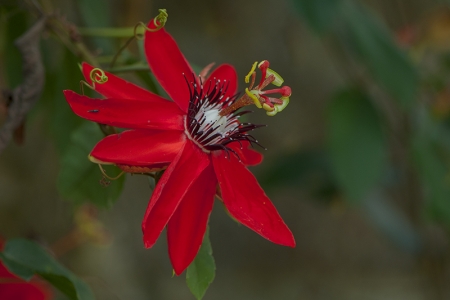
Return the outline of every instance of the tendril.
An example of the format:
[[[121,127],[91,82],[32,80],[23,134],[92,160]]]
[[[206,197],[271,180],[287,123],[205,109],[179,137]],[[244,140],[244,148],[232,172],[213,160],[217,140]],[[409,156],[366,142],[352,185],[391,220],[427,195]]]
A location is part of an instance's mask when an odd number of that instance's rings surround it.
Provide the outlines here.
[[[143,28],[146,31],[155,32],[159,30],[164,27],[166,22],[167,22],[168,16],[166,9],[159,9],[159,14],[153,19],[153,23],[155,27],[154,29],[147,27],[145,23],[141,22],[135,25],[133,33],[133,36],[129,38],[126,42],[118,51],[114,56],[112,62],[111,60],[110,68],[114,68],[113,67],[119,56],[130,44],[134,39],[138,40],[142,40],[144,38],[144,34],[140,33],[137,32],[139,28]]]
[[[91,70],[90,74],[90,78],[93,82],[101,84],[105,83],[108,81],[108,77],[106,75],[104,71],[99,68],[95,68]]]
[[[92,69],[89,76],[92,82],[92,84],[91,85],[86,82],[87,81],[81,80],[80,83],[80,88],[82,92],[83,96],[84,94],[84,86],[86,86],[93,90],[95,90],[95,85],[96,83],[100,84],[104,84],[108,81],[108,77],[107,76],[103,70],[99,68],[95,68],[93,69]]]
[[[153,19],[153,23],[155,27],[153,29],[148,27],[142,22],[140,22],[135,26],[134,31],[134,35],[138,40],[143,39],[144,35],[142,34],[137,33],[137,29],[140,27],[144,29],[146,31],[155,32],[159,30],[164,27],[166,22],[167,22],[168,16],[166,9],[159,9],[159,14]]]
[[[120,178],[125,172],[123,171],[115,177],[111,177],[107,175],[101,164],[98,164],[98,165],[103,176],[108,179],[114,181],[112,180],[116,180]]]

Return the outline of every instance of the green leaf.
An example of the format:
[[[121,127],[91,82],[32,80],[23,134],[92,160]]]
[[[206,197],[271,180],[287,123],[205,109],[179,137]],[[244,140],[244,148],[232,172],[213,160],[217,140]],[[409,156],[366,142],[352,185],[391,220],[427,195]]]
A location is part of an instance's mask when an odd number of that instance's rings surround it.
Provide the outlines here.
[[[418,75],[411,61],[406,55],[396,44],[387,28],[369,11],[360,5],[352,1],[348,3],[343,11],[342,20],[344,25],[338,33],[346,48],[351,50],[362,63],[366,65],[372,76],[404,107],[411,107],[415,99],[418,85]]]
[[[88,155],[96,144],[104,137],[97,124],[90,122],[86,122],[74,131],[71,137],[69,147],[62,158],[61,165],[61,170],[58,179],[58,189],[63,196],[79,204],[86,202],[90,202],[101,207],[109,207],[117,200],[121,193],[124,184],[125,176],[122,176],[118,179],[110,182],[109,186],[105,187],[98,182],[103,178],[98,166],[88,160]],[[119,174],[120,170],[113,166],[105,166],[104,168],[109,176],[113,177]]]
[[[309,26],[317,32],[322,33],[330,28],[330,27],[338,16],[341,5],[342,0],[313,0],[315,1],[307,0],[294,0],[294,4],[298,11],[307,22]]]
[[[413,159],[419,175],[425,187],[426,208],[430,217],[437,221],[443,222],[450,226],[450,184],[448,178],[450,168],[449,145],[448,140],[449,132],[445,132],[445,138],[440,132],[439,125],[433,122],[426,116],[422,121],[421,127],[417,131],[413,139],[412,148]]]
[[[338,93],[333,99],[328,111],[328,141],[332,164],[337,181],[348,197],[352,201],[358,201],[368,193],[370,189],[376,185],[386,165],[387,151],[385,138],[379,117],[369,98],[358,89],[347,89]]]
[[[198,299],[202,299],[207,289],[214,279],[215,275],[215,263],[214,259],[212,255],[212,250],[209,238],[209,227],[205,234],[202,245],[195,259],[189,266],[187,270],[186,277],[186,281],[189,288],[192,294]]]
[[[3,262],[11,272],[28,281],[32,277],[29,276],[31,272],[38,275],[49,282],[72,300],[87,300],[94,299],[94,295],[88,286],[81,280],[71,272],[61,265],[40,246],[34,242],[23,239],[15,239],[7,241],[2,254]]]
[[[0,258],[3,262],[3,263],[11,272],[25,280],[28,281],[32,278],[35,274],[33,270],[26,267],[17,263],[14,261],[10,260],[5,256],[1,252],[0,254]]]

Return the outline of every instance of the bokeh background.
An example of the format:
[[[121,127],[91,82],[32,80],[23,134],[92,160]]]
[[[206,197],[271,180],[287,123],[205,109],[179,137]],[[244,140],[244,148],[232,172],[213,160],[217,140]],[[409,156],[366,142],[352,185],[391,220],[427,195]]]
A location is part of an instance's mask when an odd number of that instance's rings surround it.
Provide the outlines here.
[[[257,111],[248,117],[251,122],[269,125],[253,133],[266,149],[264,163],[251,169],[295,235],[297,247],[292,249],[274,245],[229,218],[220,204],[216,204],[210,219],[210,236],[217,268],[216,277],[203,299],[384,299],[450,299],[450,257],[449,246],[450,196],[449,192],[450,134],[448,121],[450,116],[450,5],[445,0],[343,0],[223,1],[65,0],[18,1],[0,0],[0,88],[12,89],[22,81],[20,56],[11,43],[38,19],[39,8],[73,24],[77,36],[99,62],[109,62],[127,38],[96,38],[89,34],[89,28],[132,27],[140,21],[146,22],[156,16],[158,8],[166,8],[169,14],[166,28],[173,36],[189,62],[200,68],[212,62],[234,64],[241,79],[240,90],[245,88],[243,79],[253,62],[267,59],[293,91],[289,107],[275,117],[267,117],[263,111]],[[90,285],[98,299],[194,299],[186,285],[184,276],[173,277],[164,235],[151,250],[144,250],[140,224],[151,192],[148,177],[128,174],[123,191],[115,202],[115,193],[97,183],[102,177],[98,170],[91,176],[100,193],[111,193],[100,203],[97,217],[103,226],[99,238],[80,243],[74,242],[71,233],[77,224],[75,219],[81,203],[92,199],[60,185],[67,174],[67,154],[75,148],[73,134],[85,123],[71,114],[62,94],[63,89],[79,90],[80,71],[77,65],[84,57],[60,39],[71,35],[48,30],[42,34],[41,46],[46,73],[45,90],[37,105],[27,116],[23,145],[12,142],[0,155],[0,234],[5,238],[28,237],[52,248],[60,261]],[[139,48],[134,41],[118,58],[117,67],[139,62]],[[119,74],[144,86],[150,77],[142,72]]]

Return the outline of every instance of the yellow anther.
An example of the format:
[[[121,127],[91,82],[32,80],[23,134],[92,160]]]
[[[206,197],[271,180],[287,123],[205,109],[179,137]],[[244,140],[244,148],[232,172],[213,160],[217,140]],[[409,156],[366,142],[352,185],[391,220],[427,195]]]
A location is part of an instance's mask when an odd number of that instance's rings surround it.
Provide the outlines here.
[[[257,66],[258,62],[255,62],[252,66],[252,67],[250,71],[245,77],[245,82],[248,83],[249,83],[250,79],[250,77],[254,72]]]
[[[279,99],[283,101],[283,103],[281,104],[275,104],[275,108],[276,107],[278,112],[280,112],[286,108],[289,103],[289,97],[282,97]]]
[[[269,68],[267,68],[266,74],[266,78],[272,75],[276,78],[275,79],[272,83],[274,85],[279,87],[280,86],[283,84],[284,80],[278,73],[273,70]]]
[[[254,103],[258,108],[262,108],[262,106],[260,102],[256,96],[252,93],[250,92],[248,88],[246,88],[245,91],[248,96],[252,99]]]
[[[273,111],[268,111],[265,113],[269,116],[275,116],[279,111],[277,108],[277,106],[275,106]]]
[[[274,116],[279,112],[283,111],[287,106],[289,103],[289,97],[282,97],[279,99],[284,101],[283,102],[282,104],[274,104],[274,110],[270,111],[268,111],[265,113],[269,116]]]
[[[90,74],[90,78],[92,81],[94,87],[94,83],[102,84],[107,82],[108,81],[108,77],[106,75],[104,71],[99,68],[95,68],[91,70]]]
[[[222,116],[231,112],[241,107],[253,104],[258,108],[263,108],[268,116],[273,116],[285,109],[289,102],[289,98],[291,94],[291,89],[287,86],[281,87],[284,81],[280,75],[272,69],[268,68],[270,64],[266,59],[260,62],[254,62],[249,73],[245,77],[245,82],[250,83],[249,87],[245,88],[245,94],[232,105],[227,108],[229,110],[224,110],[220,113]],[[258,85],[254,87],[256,74],[255,70],[258,67],[263,75]],[[279,88],[268,90],[263,90],[271,83],[281,88]],[[281,97],[273,97],[265,96],[268,94],[281,94]],[[251,84],[250,82],[250,76],[251,77]],[[226,114],[222,114],[223,111]]]
[[[267,112],[271,112],[275,110],[275,108],[270,106],[266,103],[265,102],[262,106],[264,110],[269,111]]]

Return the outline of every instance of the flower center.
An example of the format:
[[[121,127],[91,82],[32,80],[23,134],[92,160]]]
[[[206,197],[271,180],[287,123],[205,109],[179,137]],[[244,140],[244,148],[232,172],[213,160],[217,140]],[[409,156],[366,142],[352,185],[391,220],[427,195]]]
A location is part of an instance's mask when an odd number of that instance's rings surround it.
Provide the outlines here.
[[[185,131],[186,135],[206,152],[217,150],[223,150],[229,153],[230,151],[237,155],[236,152],[227,146],[231,142],[249,141],[250,143],[259,145],[258,141],[247,132],[266,125],[256,125],[249,123],[240,123],[238,119],[243,115],[252,112],[248,111],[236,112],[239,108],[232,110],[226,108],[232,107],[240,95],[226,96],[228,85],[227,81],[214,78],[214,80],[209,80],[208,86],[203,85],[200,77],[198,81],[193,75],[192,80],[188,80],[185,76],[190,92],[190,100],[188,112],[185,122]],[[226,110],[226,114],[222,113]]]

